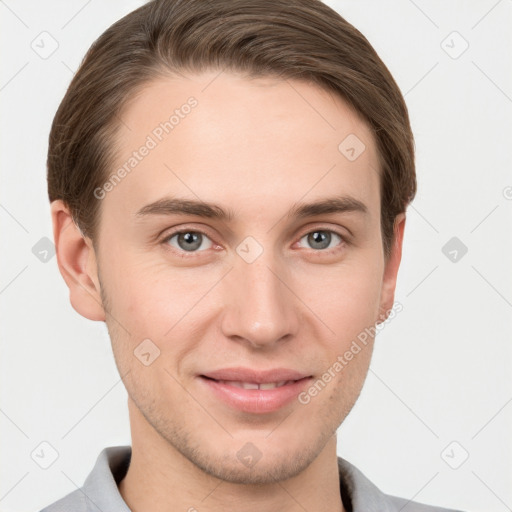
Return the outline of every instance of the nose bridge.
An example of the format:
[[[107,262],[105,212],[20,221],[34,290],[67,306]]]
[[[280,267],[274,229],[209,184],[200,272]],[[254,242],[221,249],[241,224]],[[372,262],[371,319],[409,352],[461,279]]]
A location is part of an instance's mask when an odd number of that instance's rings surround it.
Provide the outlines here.
[[[284,283],[286,279],[284,268],[275,257],[272,249],[265,249],[253,260],[244,257],[244,253],[235,255],[234,262],[234,267],[229,276],[229,282],[225,282],[225,307],[223,319],[223,331],[226,336],[243,338],[255,346],[263,346],[275,343],[296,331],[297,321],[293,296]],[[242,242],[238,249],[247,249],[247,245]],[[253,249],[248,241],[249,253]]]

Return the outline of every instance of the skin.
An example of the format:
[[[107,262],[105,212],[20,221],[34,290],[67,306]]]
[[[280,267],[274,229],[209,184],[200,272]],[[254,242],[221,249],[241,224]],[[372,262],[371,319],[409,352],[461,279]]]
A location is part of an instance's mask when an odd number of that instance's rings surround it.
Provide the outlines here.
[[[118,489],[134,512],[197,509],[203,511],[225,510],[226,504],[241,511],[343,511],[336,457],[336,431],[355,403],[367,374],[373,347],[373,340],[306,405],[295,401],[275,412],[256,415],[235,410],[213,396],[196,375],[215,369],[238,366],[262,369],[285,367],[319,378],[366,328],[382,321],[393,305],[397,273],[400,262],[405,216],[397,216],[392,254],[384,259],[380,221],[379,164],[375,141],[366,123],[340,98],[309,83],[266,78],[250,79],[230,73],[207,72],[184,77],[159,79],[147,85],[123,110],[116,166],[121,166],[155,128],[192,95],[199,103],[101,202],[102,214],[96,248],[77,228],[61,200],[51,204],[59,268],[69,288],[72,307],[85,318],[106,322],[119,372],[127,389],[132,437],[132,462]],[[168,196],[212,202],[234,213],[231,221],[181,214],[136,216],[136,212],[149,203]],[[338,194],[353,197],[366,205],[367,212],[339,212],[299,218],[287,215],[294,204],[315,202]],[[355,161],[349,161],[337,148],[348,134],[356,134],[367,148]],[[187,245],[169,236],[181,229],[207,234],[200,248],[186,252]],[[133,352],[147,338],[160,348],[160,356],[146,367]],[[250,264],[235,251],[247,236],[253,237],[264,251]],[[250,469],[239,461],[236,454],[248,441],[258,448],[262,458]],[[332,234],[327,249],[307,235],[317,231]]]

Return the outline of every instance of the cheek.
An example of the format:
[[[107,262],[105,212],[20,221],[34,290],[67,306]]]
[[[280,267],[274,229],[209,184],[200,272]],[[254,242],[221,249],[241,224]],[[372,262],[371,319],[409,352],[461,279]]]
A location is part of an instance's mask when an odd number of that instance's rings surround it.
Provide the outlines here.
[[[381,277],[379,273],[379,264],[372,266],[357,267],[351,266],[341,267],[335,270],[316,272],[311,272],[305,280],[301,280],[300,296],[304,302],[335,334],[335,339],[337,344],[349,341],[366,327],[375,323],[379,310],[381,287]]]
[[[184,340],[192,340],[194,336],[194,329],[201,325],[201,321],[211,320],[211,299],[214,295],[211,290],[218,281],[221,274],[213,270],[171,269],[168,264],[148,259],[142,262],[133,257],[130,261],[124,261],[122,265],[111,266],[111,273],[106,283],[112,303],[112,315],[123,325],[130,335],[124,331],[118,332],[126,342],[129,337],[130,346],[134,347],[149,337],[163,352],[173,352],[173,356],[178,357],[177,352],[186,351],[189,344]],[[181,339],[179,344],[173,342],[177,336]]]
[[[171,303],[171,297],[180,297],[180,284],[167,273],[164,280],[162,270],[158,264],[154,264],[147,258],[132,256],[125,254],[121,256],[119,253],[105,258],[104,275],[105,286],[111,299],[112,315],[118,318],[136,329],[145,325],[155,325],[155,320],[160,317],[166,317],[175,307],[180,302]],[[115,251],[115,243],[112,250]],[[169,317],[170,322],[173,317]]]
[[[331,406],[327,408],[318,401],[316,407],[323,409],[319,413],[326,416],[324,420],[328,420],[331,414],[336,415],[336,422],[341,423],[351,409],[360,393],[367,374],[373,349],[372,328],[375,324],[379,312],[380,290],[379,271],[366,267],[359,270],[352,267],[344,273],[340,273],[338,278],[324,282],[323,293],[318,290],[312,300],[317,302],[316,307],[320,318],[334,333],[324,344],[325,354],[324,367],[325,373],[319,378],[327,383],[325,395],[321,393],[323,397]]]

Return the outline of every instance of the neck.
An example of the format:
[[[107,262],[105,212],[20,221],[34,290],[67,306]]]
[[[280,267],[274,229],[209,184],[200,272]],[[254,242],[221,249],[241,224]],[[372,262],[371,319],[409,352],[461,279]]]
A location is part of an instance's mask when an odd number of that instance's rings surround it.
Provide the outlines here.
[[[340,493],[339,477],[336,450],[336,435],[332,436],[319,454],[305,470],[291,478],[268,484],[239,484],[221,480],[205,472],[186,458],[148,424],[138,410],[131,404],[130,413],[132,432],[132,454],[130,464],[126,475],[119,485],[119,490],[124,500],[133,512],[167,512],[171,509],[192,512],[217,512],[226,510],[227,505],[241,512],[254,512],[262,510],[270,512],[345,512]]]

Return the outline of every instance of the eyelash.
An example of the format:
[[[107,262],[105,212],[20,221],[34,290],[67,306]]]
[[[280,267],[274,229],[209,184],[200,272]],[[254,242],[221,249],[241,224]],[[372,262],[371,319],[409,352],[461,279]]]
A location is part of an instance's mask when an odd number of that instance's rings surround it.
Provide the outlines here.
[[[181,229],[167,234],[161,242],[164,245],[177,255],[183,258],[195,257],[194,255],[200,254],[207,251],[206,250],[198,251],[192,251],[188,252],[171,246],[167,243],[175,236],[185,233],[195,233],[200,234],[209,239],[214,244],[215,244],[208,234],[201,230],[196,228],[192,229]],[[311,249],[314,253],[323,254],[332,254],[340,250],[344,247],[349,244],[349,243],[346,237],[337,231],[332,229],[319,227],[305,232],[299,237],[299,241],[308,235],[317,232],[324,232],[336,235],[341,239],[340,243],[335,247],[327,249],[321,249],[319,250]]]

